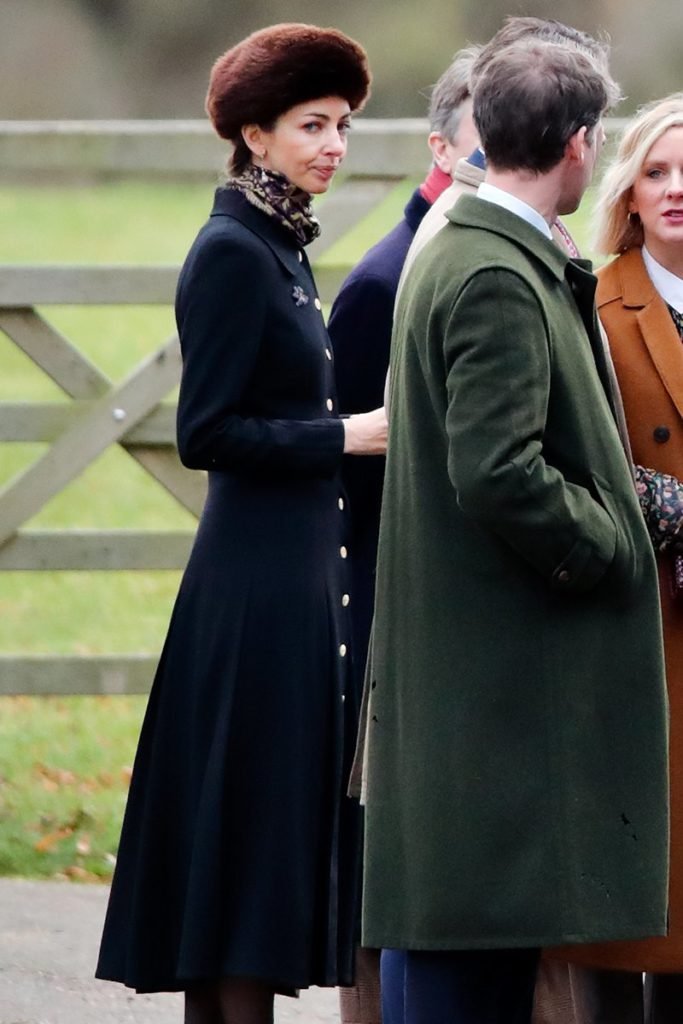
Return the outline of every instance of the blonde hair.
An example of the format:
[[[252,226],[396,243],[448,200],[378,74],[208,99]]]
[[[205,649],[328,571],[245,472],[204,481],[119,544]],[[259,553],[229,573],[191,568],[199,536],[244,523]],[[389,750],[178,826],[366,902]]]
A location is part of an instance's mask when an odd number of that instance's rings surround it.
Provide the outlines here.
[[[641,247],[644,241],[642,225],[638,216],[629,214],[629,205],[634,184],[651,148],[663,134],[673,127],[683,127],[683,92],[678,92],[642,107],[628,124],[621,138],[615,158],[608,167],[602,179],[597,198],[596,248],[604,254],[619,254],[636,247]]]

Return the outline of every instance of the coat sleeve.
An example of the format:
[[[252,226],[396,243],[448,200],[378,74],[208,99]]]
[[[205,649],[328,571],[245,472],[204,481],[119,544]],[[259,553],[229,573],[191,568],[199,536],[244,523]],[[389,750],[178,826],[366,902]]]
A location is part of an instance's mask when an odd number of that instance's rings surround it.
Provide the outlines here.
[[[308,476],[332,476],[340,466],[344,442],[344,424],[335,417],[305,420],[252,416],[244,407],[243,397],[257,360],[268,317],[270,282],[265,256],[259,251],[258,243],[242,245],[231,239],[212,239],[200,246],[186,266],[180,279],[176,305],[176,316],[183,359],[183,369],[178,407],[177,430],[179,456],[185,465],[192,469],[227,470],[249,473],[288,472]]]
[[[384,381],[389,361],[394,297],[389,281],[377,275],[365,272],[346,281],[332,307],[328,328],[334,352],[334,366],[339,406],[342,413],[350,414],[370,411],[383,405]],[[358,528],[371,532],[374,538],[371,550],[374,557],[379,520],[385,461],[384,456],[359,457],[349,454],[344,458],[343,477],[354,521]]]
[[[388,281],[375,274],[362,274],[344,283],[332,307],[328,328],[335,355],[335,373],[339,406],[342,413],[353,413],[370,411],[382,405],[386,372],[389,362],[395,292]]]
[[[548,328],[538,300],[527,284],[511,270],[487,269],[475,274],[460,292],[449,314],[444,351],[447,379],[448,473],[464,513],[501,537],[558,589],[580,592],[594,587],[614,560],[617,547],[617,526],[608,512],[586,487],[570,482],[544,458],[544,438],[551,372]]]

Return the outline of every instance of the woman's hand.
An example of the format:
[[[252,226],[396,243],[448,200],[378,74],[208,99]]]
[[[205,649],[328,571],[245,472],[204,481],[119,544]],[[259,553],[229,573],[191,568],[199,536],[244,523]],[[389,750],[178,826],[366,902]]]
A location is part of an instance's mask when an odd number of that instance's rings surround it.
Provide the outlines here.
[[[344,454],[369,455],[378,455],[385,454],[387,442],[387,419],[384,406],[370,412],[355,414],[343,419],[345,433]]]

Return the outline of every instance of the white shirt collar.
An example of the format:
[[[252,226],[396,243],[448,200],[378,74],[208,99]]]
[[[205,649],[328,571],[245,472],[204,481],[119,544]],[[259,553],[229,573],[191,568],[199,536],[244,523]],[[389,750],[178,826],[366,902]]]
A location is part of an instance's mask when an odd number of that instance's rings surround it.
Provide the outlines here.
[[[521,218],[541,232],[545,237],[552,240],[552,234],[549,226],[540,213],[523,201],[496,186],[484,182],[478,186],[477,194],[479,198],[504,208]]]
[[[683,279],[672,273],[654,259],[644,245],[642,251],[643,260],[649,276],[661,298],[678,312],[683,314]]]

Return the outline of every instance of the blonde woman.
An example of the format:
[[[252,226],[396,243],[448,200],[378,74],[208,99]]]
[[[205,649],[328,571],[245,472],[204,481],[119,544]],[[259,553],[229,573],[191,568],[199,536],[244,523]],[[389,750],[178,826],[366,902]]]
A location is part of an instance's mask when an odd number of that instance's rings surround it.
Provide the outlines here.
[[[671,569],[682,519],[682,489],[676,478],[683,478],[683,92],[645,107],[625,129],[616,157],[603,178],[599,199],[598,249],[616,257],[600,271],[597,298],[598,312],[607,333],[622,394],[634,460],[638,467],[638,487],[658,557],[670,715],[671,854],[668,937],[565,948],[566,958],[589,969],[572,971],[576,1023],[596,1024],[679,1024],[683,1017],[683,598],[673,596]],[[632,823],[636,843],[638,828]]]

